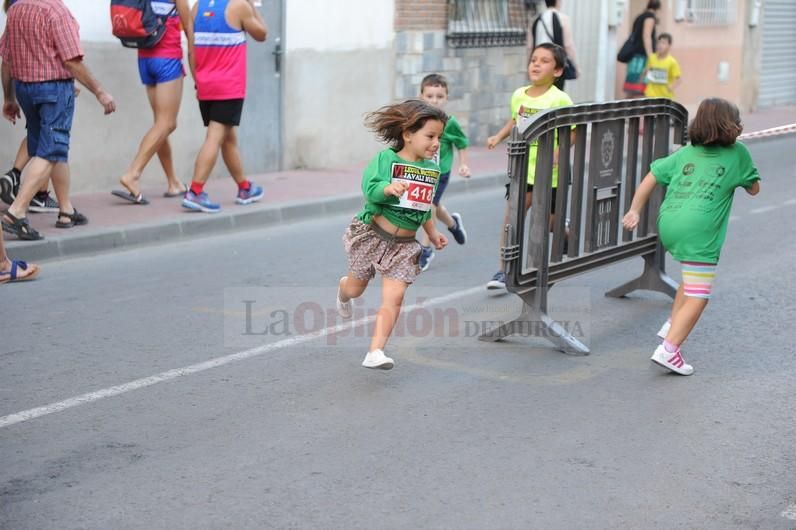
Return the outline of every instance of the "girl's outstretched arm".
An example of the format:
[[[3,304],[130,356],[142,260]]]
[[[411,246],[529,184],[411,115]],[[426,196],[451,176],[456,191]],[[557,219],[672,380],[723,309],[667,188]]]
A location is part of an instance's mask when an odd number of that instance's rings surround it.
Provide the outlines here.
[[[749,188],[744,188],[747,193],[752,196],[756,195],[759,193],[760,189],[760,185],[759,181],[755,181]]]
[[[623,218],[623,225],[628,230],[632,230],[638,225],[640,217],[639,212],[644,207],[657,184],[656,179],[652,172],[649,172],[637,189],[635,193],[629,210]]]

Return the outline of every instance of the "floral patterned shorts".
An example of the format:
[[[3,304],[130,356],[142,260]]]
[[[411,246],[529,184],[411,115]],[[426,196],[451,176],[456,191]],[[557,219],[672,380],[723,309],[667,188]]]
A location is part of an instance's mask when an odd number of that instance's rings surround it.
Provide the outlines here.
[[[355,217],[347,228],[343,237],[343,242],[348,258],[349,270],[356,279],[363,280],[373,279],[377,271],[387,278],[398,280],[410,284],[415,280],[420,271],[418,263],[421,247],[414,237],[396,237],[386,233],[377,226],[365,224]]]

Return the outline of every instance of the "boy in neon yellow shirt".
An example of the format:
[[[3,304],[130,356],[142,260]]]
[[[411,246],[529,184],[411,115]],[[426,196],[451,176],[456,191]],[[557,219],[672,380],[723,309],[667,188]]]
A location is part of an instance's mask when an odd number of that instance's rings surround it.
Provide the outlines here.
[[[553,84],[562,76],[566,58],[566,54],[563,48],[552,43],[542,43],[534,48],[528,67],[528,74],[531,84],[516,89],[511,98],[511,117],[497,134],[488,138],[487,147],[493,149],[509,136],[518,118],[531,116],[536,113],[548,109],[573,105],[571,98]],[[535,181],[536,163],[538,146],[534,141],[528,148],[528,168],[525,206],[527,211],[532,202],[533,185]],[[487,284],[487,290],[504,290],[506,278],[502,258],[499,263],[499,269]],[[550,214],[555,214],[554,208],[557,188],[558,172],[557,164],[555,164],[552,173],[552,199],[553,209]],[[509,223],[509,206],[507,202],[502,227]],[[504,245],[505,232],[501,230],[500,246]],[[508,200],[509,185],[506,184],[506,199]]]
[[[649,56],[645,78],[646,85],[645,92],[645,97],[660,97],[670,99],[674,99],[674,90],[680,84],[681,70],[679,64],[675,58],[669,53],[672,45],[672,36],[667,33],[662,33],[657,40],[656,52]]]

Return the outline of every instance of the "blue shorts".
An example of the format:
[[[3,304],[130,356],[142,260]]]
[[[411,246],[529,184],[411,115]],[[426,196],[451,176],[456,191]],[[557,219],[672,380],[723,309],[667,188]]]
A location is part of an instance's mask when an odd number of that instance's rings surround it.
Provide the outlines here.
[[[446,189],[449,182],[450,172],[446,172],[448,173],[441,174],[439,178],[439,182],[432,201],[433,205],[438,206],[440,202],[441,198],[443,194]]]
[[[181,59],[173,58],[138,58],[138,64],[141,81],[144,85],[151,86],[161,83],[165,83],[179,78],[185,75]]]
[[[26,118],[28,154],[32,157],[38,157],[53,162],[68,162],[69,143],[74,111],[74,80],[60,80],[47,82],[29,83],[15,81],[16,98]]]

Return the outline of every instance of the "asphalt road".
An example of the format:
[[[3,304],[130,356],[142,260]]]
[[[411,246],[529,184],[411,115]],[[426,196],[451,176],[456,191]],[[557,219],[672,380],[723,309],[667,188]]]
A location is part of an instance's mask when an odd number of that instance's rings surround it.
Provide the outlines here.
[[[641,272],[638,258],[561,283],[550,292],[553,317],[570,322],[593,352],[588,358],[560,354],[539,338],[515,338],[492,345],[473,338],[481,322],[508,318],[520,309],[516,296],[488,297],[482,287],[495,271],[502,190],[451,198],[449,206],[463,214],[471,241],[442,251],[408,294],[407,304],[430,303],[411,311],[387,351],[398,363],[392,372],[373,372],[359,366],[369,343],[364,327],[332,334],[335,284],[346,268],[340,238],[348,216],[50,263],[36,283],[0,287],[0,527],[9,529],[244,528],[507,528],[796,529],[796,368],[794,287],[796,190],[796,155],[792,136],[751,146],[763,178],[761,194],[754,199],[738,193],[713,301],[683,351],[697,371],[690,379],[665,374],[649,363],[657,329],[669,310],[669,299],[655,293],[637,293],[626,299],[604,298],[603,293]],[[363,319],[378,300],[378,283],[356,310]]]

